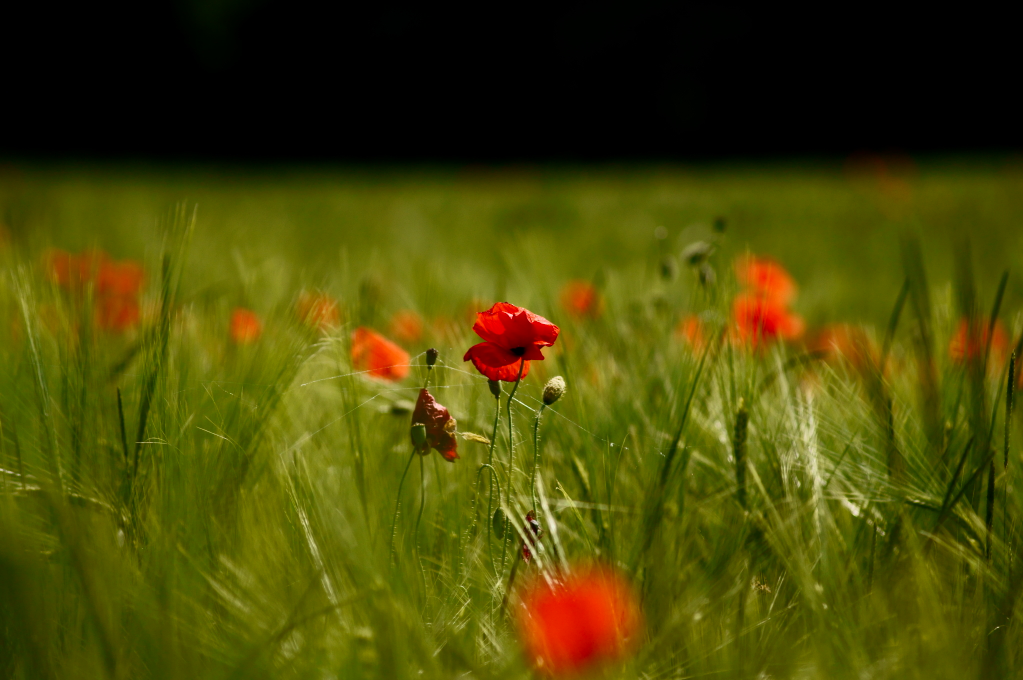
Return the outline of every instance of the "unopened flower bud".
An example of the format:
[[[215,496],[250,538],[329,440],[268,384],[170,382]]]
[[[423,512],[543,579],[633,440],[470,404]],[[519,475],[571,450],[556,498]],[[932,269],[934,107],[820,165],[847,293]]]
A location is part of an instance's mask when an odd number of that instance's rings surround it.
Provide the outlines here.
[[[542,397],[545,405],[550,406],[564,395],[566,388],[566,383],[563,377],[559,376],[555,376],[548,381],[544,387]]]
[[[439,351],[435,348],[430,347],[426,352],[426,356],[427,366],[431,370],[436,362],[439,355]]]
[[[499,399],[501,395],[501,389],[500,382],[495,380],[488,380],[488,386],[493,396],[497,399]]]
[[[427,441],[427,433],[425,424],[421,423],[413,423],[411,427],[411,440],[415,449],[418,451],[422,451],[423,449],[430,450]]]
[[[701,264],[714,252],[715,248],[713,244],[702,241],[698,241],[691,244],[684,249],[681,254],[681,258],[691,266],[697,266]]]

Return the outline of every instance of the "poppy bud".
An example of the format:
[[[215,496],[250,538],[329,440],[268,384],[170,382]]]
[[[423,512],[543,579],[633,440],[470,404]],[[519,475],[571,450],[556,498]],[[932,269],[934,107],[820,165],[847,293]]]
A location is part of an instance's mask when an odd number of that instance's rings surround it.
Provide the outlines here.
[[[488,386],[493,396],[497,399],[499,399],[501,395],[501,389],[500,382],[496,380],[488,380]]]
[[[427,440],[426,426],[422,423],[413,423],[410,432],[413,445],[416,450],[429,452],[429,446]]]
[[[439,355],[439,351],[435,348],[430,347],[426,352],[426,356],[427,364],[428,368],[432,369]]]
[[[662,278],[669,281],[673,281],[677,276],[678,268],[677,263],[674,257],[670,255],[666,255],[661,261],[660,268],[661,266],[661,274]]]
[[[720,216],[714,219],[713,226],[714,230],[719,233],[725,233],[727,225],[726,219]]]
[[[542,397],[545,405],[550,406],[564,395],[566,388],[566,383],[563,377],[559,376],[555,376],[548,381],[544,387]]]
[[[686,247],[681,253],[681,257],[685,262],[691,266],[697,266],[701,264],[714,252],[715,248],[712,244],[702,241],[697,241]]]

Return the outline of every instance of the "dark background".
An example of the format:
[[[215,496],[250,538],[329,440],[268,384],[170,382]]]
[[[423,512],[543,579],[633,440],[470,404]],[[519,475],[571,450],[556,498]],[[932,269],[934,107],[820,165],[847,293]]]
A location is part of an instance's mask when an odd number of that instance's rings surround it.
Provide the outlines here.
[[[977,13],[913,14],[851,6],[823,9],[651,3],[480,6],[460,9],[377,3],[324,5],[282,0],[182,0],[117,4],[6,3],[0,13],[0,60],[3,64],[0,156],[19,158],[134,158],[166,160],[456,162],[672,160],[843,155],[859,151],[926,153],[1014,151],[1021,147],[1023,122],[1018,105],[1020,51],[1016,17]]]

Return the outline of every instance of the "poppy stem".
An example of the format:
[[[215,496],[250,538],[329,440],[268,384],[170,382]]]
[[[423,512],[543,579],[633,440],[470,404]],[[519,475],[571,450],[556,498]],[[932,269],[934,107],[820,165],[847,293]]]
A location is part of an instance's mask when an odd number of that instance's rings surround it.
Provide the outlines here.
[[[496,404],[493,430],[489,448],[487,467],[491,470],[488,498],[488,513],[487,518],[488,534],[487,543],[491,553],[491,561],[493,564],[492,544],[491,546],[493,525],[492,519],[493,513],[493,509],[492,505],[494,481],[496,477],[496,471],[493,466],[493,458],[498,432],[500,411],[501,412],[499,395],[495,400]],[[498,485],[499,505],[501,500],[501,492],[499,482]],[[479,476],[478,472],[477,483],[477,493],[478,495]]]
[[[424,457],[420,456],[421,478],[421,490],[420,507],[416,523],[415,531],[416,547],[417,554],[419,554],[419,529],[425,507],[425,470]]]
[[[541,404],[540,408],[537,413],[534,424],[534,462],[531,480],[531,491],[532,509],[535,517],[537,512],[536,487],[536,481],[538,473],[540,461],[540,452],[538,431],[543,411],[546,407],[546,404]]]
[[[496,564],[494,560],[491,534],[493,529],[492,514],[492,504],[493,488],[496,482],[499,505],[500,507],[502,500],[502,494],[499,477],[495,468],[490,464],[482,464],[478,470],[476,484],[476,492],[473,503],[473,526],[469,536],[475,536],[475,532],[478,521],[478,502],[480,478],[484,470],[489,470],[490,492],[490,502],[488,502],[488,515],[487,519],[488,531],[488,539],[487,543],[491,562],[491,566],[496,572]]]
[[[396,524],[399,512],[401,491],[406,477],[408,473],[415,455],[416,455],[414,450],[409,459],[400,481],[397,494],[394,515],[392,521],[390,551],[390,555],[393,561],[394,555],[394,547],[396,531]]]
[[[508,470],[509,484],[513,473],[514,461],[513,427],[512,414],[512,406],[517,389],[520,383],[524,368],[524,359],[520,359],[520,365],[517,378],[514,383],[507,402],[508,427],[509,431],[509,459]]]

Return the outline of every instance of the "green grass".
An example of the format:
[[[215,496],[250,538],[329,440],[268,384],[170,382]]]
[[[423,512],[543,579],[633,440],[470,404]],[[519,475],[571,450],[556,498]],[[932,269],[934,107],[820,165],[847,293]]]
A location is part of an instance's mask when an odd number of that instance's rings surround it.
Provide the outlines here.
[[[514,409],[515,468],[508,476],[506,388],[494,454],[507,514],[517,526],[529,508],[534,421],[545,379],[563,374],[568,394],[542,415],[539,495],[546,537],[536,563],[520,566],[517,579],[555,568],[555,536],[568,563],[600,561],[622,569],[641,594],[646,625],[635,657],[600,673],[620,678],[907,678],[1016,676],[1021,668],[1021,408],[1006,418],[1005,363],[969,370],[950,364],[945,348],[961,314],[991,315],[1003,271],[1011,272],[997,312],[1015,344],[1023,330],[1023,170],[1013,162],[934,162],[890,185],[831,166],[375,171],[161,169],[8,167],[0,175],[0,529],[0,676],[18,678],[523,678],[532,676],[502,604],[518,540],[489,538],[486,497],[473,501],[486,444],[461,440],[456,464],[432,455],[413,466],[398,498],[398,484],[411,452],[408,405],[426,378],[425,349],[441,350],[430,388],[465,430],[491,437],[496,401],[462,354],[475,340],[467,307],[505,298],[559,323],[563,334],[517,391]],[[678,319],[694,312],[721,329],[736,287],[729,263],[746,249],[784,261],[802,288],[795,306],[813,328],[836,320],[862,323],[879,346],[892,333],[886,374],[807,356],[800,344],[755,354],[713,343],[705,357],[672,335]],[[86,305],[48,282],[39,263],[50,245],[74,251],[94,246],[147,265],[144,322],[138,331],[118,336],[92,328]],[[348,334],[358,324],[384,330],[393,311],[406,308],[449,323],[410,348],[415,368],[400,385],[382,384],[352,371]],[[684,265],[675,279],[661,277],[661,261],[694,240],[717,238],[717,285],[705,290]],[[319,287],[341,300],[345,326],[325,336],[306,330],[293,316],[298,293]],[[600,320],[573,320],[560,308],[557,291],[571,277],[596,280],[607,300]],[[234,347],[227,338],[230,309],[249,306],[264,318],[265,334],[253,347]],[[399,504],[394,560],[389,547],[396,500]],[[908,279],[906,302],[893,323],[893,310]],[[728,222],[723,236],[711,228],[718,215]]]

